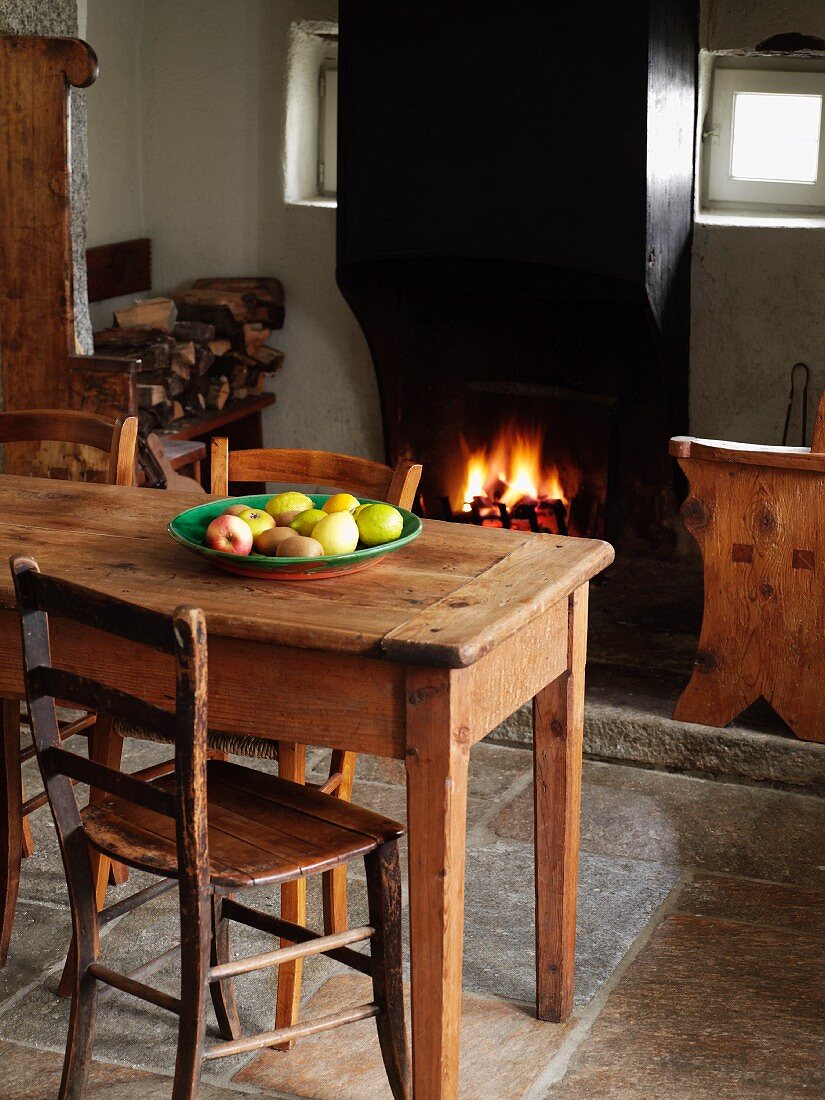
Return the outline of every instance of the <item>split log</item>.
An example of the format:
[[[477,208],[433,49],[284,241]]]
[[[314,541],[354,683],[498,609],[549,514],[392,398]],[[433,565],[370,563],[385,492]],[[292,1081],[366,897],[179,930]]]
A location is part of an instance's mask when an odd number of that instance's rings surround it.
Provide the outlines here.
[[[191,368],[196,363],[196,350],[194,342],[190,341],[185,343],[177,343],[174,348],[172,357],[173,365],[175,362],[184,363]]]
[[[197,375],[204,375],[208,373],[216,358],[206,345],[197,349],[197,355],[193,373]]]
[[[230,396],[231,390],[229,381],[226,377],[214,378],[208,390],[206,400],[207,406],[219,410],[223,408]]]
[[[114,317],[118,326],[124,328],[130,327],[160,329],[171,332],[177,319],[177,308],[173,300],[169,298],[154,298],[137,301],[133,306],[114,311]]]
[[[206,344],[215,339],[215,332],[214,325],[199,322],[178,320],[173,330],[173,335],[176,341],[184,342],[192,341],[197,344]]]
[[[273,373],[283,366],[284,358],[284,353],[278,349],[264,345],[259,348],[253,357],[258,365],[267,372]]]
[[[244,349],[247,355],[254,357],[258,349],[264,344],[271,334],[271,329],[259,323],[253,324],[245,324],[243,327]]]
[[[198,300],[186,300],[184,295],[176,296],[180,319],[188,321],[204,323],[213,326],[218,337],[232,341],[238,341],[242,336],[242,323],[237,320],[228,306],[205,303]]]
[[[282,328],[284,320],[284,293],[282,283],[274,277],[216,277],[196,280],[193,285],[194,290],[207,289],[225,291],[254,296],[255,301],[253,313],[249,320],[263,323],[272,328]]]
[[[230,341],[226,339],[222,339],[220,340],[214,340],[208,343],[208,348],[215,358],[218,358],[226,354],[231,351],[232,345]]]
[[[183,307],[194,307],[214,309],[223,307],[229,310],[236,322],[240,325],[251,321],[255,303],[254,297],[228,291],[208,289],[193,289],[188,291],[174,295],[174,300],[180,309],[183,317]],[[220,330],[216,327],[216,333]]]
[[[155,384],[137,383],[137,389],[138,403],[140,408],[151,408],[162,403],[166,398],[166,388],[160,384]]]

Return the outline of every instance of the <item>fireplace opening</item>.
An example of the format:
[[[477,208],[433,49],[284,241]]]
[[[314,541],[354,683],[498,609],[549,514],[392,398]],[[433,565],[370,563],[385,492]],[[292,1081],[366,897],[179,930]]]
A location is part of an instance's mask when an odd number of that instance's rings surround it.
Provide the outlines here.
[[[597,537],[604,536],[612,417],[615,401],[608,396],[584,394],[553,386],[475,381],[465,387],[463,420],[440,464],[441,475],[428,497],[422,499],[422,509],[427,515],[475,524],[550,533]]]

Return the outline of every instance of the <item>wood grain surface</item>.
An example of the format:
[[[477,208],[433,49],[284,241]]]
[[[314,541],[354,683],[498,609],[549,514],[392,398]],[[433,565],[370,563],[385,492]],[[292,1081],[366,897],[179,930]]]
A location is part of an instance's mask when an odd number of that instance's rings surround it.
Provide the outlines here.
[[[0,330],[2,334],[2,386],[4,409],[13,410],[42,407],[66,408],[69,396],[69,355],[75,351],[73,298],[68,117],[69,86],[87,87],[97,76],[97,59],[89,46],[75,39],[64,38],[1,36],[0,40],[0,217]],[[16,448],[5,469],[21,473],[54,466],[54,445],[35,442]]]
[[[683,520],[701,549],[704,566],[704,614],[693,675],[673,711],[678,720],[723,727],[762,695],[800,738],[825,742],[825,645],[825,587],[823,583],[825,544],[821,519],[825,505],[825,477],[820,473],[740,464],[738,454],[725,464],[691,458],[680,461],[692,489],[682,508]]]
[[[158,493],[128,488],[4,476],[0,480],[0,555],[31,551],[45,572],[89,586],[101,592],[169,614],[182,599],[203,609],[210,635],[309,649],[373,656],[394,662],[461,668],[476,661],[609,564],[614,553],[606,543],[424,520],[423,536],[367,571],[340,579],[284,585],[221,574],[173,542],[164,529],[171,518],[194,502],[189,494]],[[0,609],[14,606],[11,580],[0,574]]]

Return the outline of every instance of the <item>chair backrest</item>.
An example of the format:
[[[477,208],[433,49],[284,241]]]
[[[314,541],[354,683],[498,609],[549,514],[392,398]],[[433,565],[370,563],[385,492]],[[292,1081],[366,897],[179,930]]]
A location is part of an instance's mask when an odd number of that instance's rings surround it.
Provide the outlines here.
[[[258,449],[229,451],[227,438],[217,437],[212,440],[211,465],[211,493],[228,496],[230,481],[244,482],[285,481],[296,484],[318,484],[348,491],[409,509],[413,505],[422,470],[421,465],[404,461],[394,468],[358,457],[319,451],[280,449]]]
[[[110,484],[133,485],[134,479],[138,429],[137,417],[129,416],[113,421],[101,416],[72,410],[50,409],[0,412],[0,443],[25,442],[53,442],[72,443],[97,449],[109,455],[107,480]]]
[[[60,841],[74,911],[83,891],[72,893],[76,884],[92,881],[88,853],[71,779],[175,820],[181,888],[198,897],[208,878],[206,789],[207,731],[207,648],[204,616],[201,610],[180,605],[169,617],[41,573],[33,558],[15,554],[10,561],[21,621],[25,687],[38,761]],[[174,715],[143,699],[114,689],[93,678],[52,666],[48,616],[88,624],[111,635],[173,656],[176,665],[176,706]],[[55,698],[159,732],[175,746],[175,793],[76,754],[62,746],[56,717]]]

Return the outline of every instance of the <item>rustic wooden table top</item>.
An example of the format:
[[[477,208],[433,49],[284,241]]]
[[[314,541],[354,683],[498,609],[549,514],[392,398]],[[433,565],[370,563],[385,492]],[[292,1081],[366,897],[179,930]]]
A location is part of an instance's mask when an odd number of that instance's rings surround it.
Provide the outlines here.
[[[614,556],[605,542],[427,521],[420,539],[366,571],[335,579],[294,582],[261,581],[222,574],[174,542],[164,528],[179,511],[209,499],[188,494],[0,475],[0,557],[30,551],[43,570],[150,608],[168,612],[183,602],[203,608],[209,630],[225,636],[302,648],[381,657],[395,662],[457,668],[470,665],[607,566]],[[0,566],[0,609],[14,606],[10,572]]]

